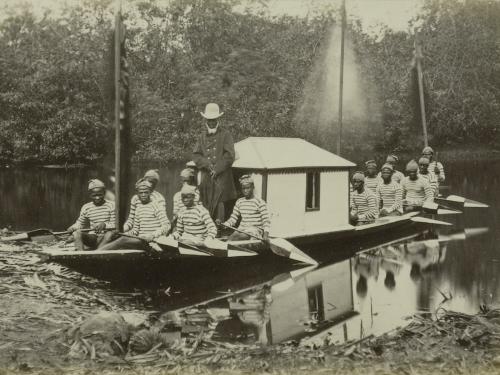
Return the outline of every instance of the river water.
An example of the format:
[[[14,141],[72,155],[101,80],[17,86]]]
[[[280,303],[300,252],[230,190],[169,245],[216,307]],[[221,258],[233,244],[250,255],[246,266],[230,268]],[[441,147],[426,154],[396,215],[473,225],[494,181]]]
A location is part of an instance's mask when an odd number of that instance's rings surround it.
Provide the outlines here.
[[[200,270],[196,282],[177,283],[145,289],[124,285],[108,285],[120,293],[133,290],[137,296],[134,303],[148,310],[157,309],[166,321],[186,332],[195,332],[200,329],[212,329],[215,339],[237,342],[275,343],[301,338],[303,344],[319,343],[326,340],[340,342],[383,333],[405,324],[405,318],[417,311],[435,312],[445,308],[475,314],[481,305],[500,305],[500,220],[499,178],[500,161],[466,161],[447,164],[447,185],[453,187],[449,192],[489,204],[489,209],[466,209],[463,215],[442,216],[438,218],[453,223],[451,228],[418,227],[379,237],[369,243],[331,244],[317,268],[299,268],[295,265],[253,263],[244,268],[228,270],[223,274]],[[107,181],[104,171],[88,169],[6,169],[0,171],[0,227],[9,226],[17,230],[45,227],[57,230],[64,229],[76,219],[80,207],[86,200],[86,181],[95,176]],[[167,196],[168,208],[171,213],[171,198],[181,183],[177,176],[181,165],[161,170],[162,180],[158,189]],[[138,177],[140,173],[138,169],[133,172]]]

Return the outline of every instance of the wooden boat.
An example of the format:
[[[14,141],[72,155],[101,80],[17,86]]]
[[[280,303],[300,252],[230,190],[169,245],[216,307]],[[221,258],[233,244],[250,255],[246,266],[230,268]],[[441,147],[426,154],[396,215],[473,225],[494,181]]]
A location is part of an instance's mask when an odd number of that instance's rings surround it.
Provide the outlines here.
[[[259,240],[244,240],[242,241],[229,241],[225,242],[226,249],[220,248],[195,246],[184,244],[180,244],[176,247],[166,244],[158,243],[157,250],[147,251],[134,249],[112,250],[75,251],[74,246],[46,246],[37,252],[45,261],[56,262],[71,268],[95,274],[96,269],[109,270],[117,264],[117,269],[132,269],[139,264],[157,267],[163,267],[165,270],[175,268],[179,269],[179,264],[202,264],[209,268],[216,265],[227,267],[231,265],[244,265],[253,262],[262,262],[266,259],[274,258],[274,260],[284,262],[281,258],[276,255]],[[381,218],[372,223],[358,226],[320,236],[288,238],[289,241],[296,245],[313,244],[320,246],[338,239],[355,239],[359,240],[364,236],[378,234],[381,242],[385,241],[389,232],[397,233],[397,229],[415,224],[415,229],[422,228],[419,223],[413,223],[411,219],[420,213],[413,212],[401,216]],[[305,253],[309,254],[309,248],[302,247]],[[102,277],[107,272],[96,272]],[[292,259],[288,259],[288,264],[296,262]]]

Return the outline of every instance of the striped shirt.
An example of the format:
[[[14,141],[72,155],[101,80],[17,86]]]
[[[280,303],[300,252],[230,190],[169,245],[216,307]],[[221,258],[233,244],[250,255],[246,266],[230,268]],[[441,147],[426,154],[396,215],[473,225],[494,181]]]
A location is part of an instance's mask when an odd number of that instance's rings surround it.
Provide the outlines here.
[[[270,226],[270,219],[266,202],[258,197],[253,197],[249,199],[242,197],[236,201],[233,211],[229,219],[224,223],[225,225],[234,226],[241,218],[240,227],[255,227],[265,232],[269,232]]]
[[[154,238],[167,234],[170,227],[170,223],[166,215],[165,208],[155,201],[151,201],[144,204],[140,202],[136,207],[132,230],[128,233],[137,236],[153,235]]]
[[[179,214],[177,222],[177,232],[180,237],[184,233],[197,237],[203,240],[207,238],[215,238],[217,233],[217,229],[207,209],[202,205],[196,205],[189,207],[187,207],[182,211]]]
[[[80,214],[77,220],[71,227],[74,229],[92,228],[99,224],[104,222],[107,228],[113,228],[115,225],[115,206],[114,202],[109,201],[105,200],[103,204],[97,207],[92,201],[83,205],[81,209]]]
[[[136,193],[131,199],[129,215],[127,220],[124,225],[124,232],[132,230],[135,215],[136,207],[141,203],[139,198]],[[165,199],[162,194],[156,191],[152,191],[150,198],[150,201],[157,202],[160,207],[163,207],[163,209],[166,213],[166,204]]]
[[[392,181],[387,184],[383,183],[379,184],[377,188],[376,194],[380,202],[382,202],[382,209],[385,209],[389,213],[397,211],[403,213],[402,202],[402,194],[403,194],[401,185],[395,182],[396,181]]]
[[[379,215],[379,211],[377,205],[377,199],[374,193],[367,189],[364,189],[363,193],[358,193],[355,189],[350,197],[351,203],[351,212],[358,214],[358,221],[368,221],[376,219]]]
[[[364,186],[372,192],[375,193],[378,185],[381,183],[382,183],[382,179],[380,176],[376,176],[374,177],[365,177],[365,181]]]
[[[436,174],[438,180],[438,184],[445,181],[445,172],[442,163],[436,161],[432,161],[429,165],[429,169],[428,169],[430,172],[435,173],[434,171],[436,167],[437,165],[437,167],[440,172],[439,174]]]
[[[395,170],[394,171],[392,175],[391,179],[397,183],[401,184],[403,180],[405,177],[403,173],[399,171]],[[377,176],[381,178],[381,172],[379,172]]]
[[[180,191],[176,193],[175,194],[173,198],[173,214],[174,216],[178,216],[182,210],[184,210],[186,207],[182,201],[182,198],[181,191]],[[194,204],[196,205],[201,203],[200,200],[200,193],[198,189],[196,189],[195,192]]]
[[[437,196],[439,191],[439,186],[438,177],[433,173],[429,170],[427,174],[423,174],[419,173],[419,176],[422,178],[426,179],[429,183],[431,187],[433,192],[433,196]]]
[[[416,180],[412,180],[408,177],[405,177],[402,184],[403,192],[403,198],[408,204],[415,205],[421,205],[425,202],[433,202],[433,192],[431,187],[427,180],[417,175],[418,176]]]

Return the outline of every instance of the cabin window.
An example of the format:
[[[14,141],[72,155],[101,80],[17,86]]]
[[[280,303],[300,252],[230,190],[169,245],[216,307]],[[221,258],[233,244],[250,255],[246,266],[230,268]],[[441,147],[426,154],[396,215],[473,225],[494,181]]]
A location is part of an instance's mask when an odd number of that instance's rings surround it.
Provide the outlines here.
[[[320,172],[310,172],[306,174],[306,211],[320,210]]]

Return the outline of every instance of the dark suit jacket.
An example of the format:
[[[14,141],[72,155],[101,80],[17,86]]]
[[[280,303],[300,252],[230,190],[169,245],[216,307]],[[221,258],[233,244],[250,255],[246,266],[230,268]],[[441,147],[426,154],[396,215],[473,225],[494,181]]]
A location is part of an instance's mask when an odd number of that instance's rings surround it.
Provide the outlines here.
[[[198,168],[203,172],[202,178],[206,178],[212,167],[216,174],[217,183],[221,186],[222,190],[221,200],[224,201],[235,199],[237,196],[231,167],[235,159],[235,154],[233,138],[229,132],[219,127],[218,131],[215,135],[216,139],[215,153],[210,151],[208,147],[209,142],[207,133],[203,132],[198,138],[196,145],[193,152],[193,160]]]

